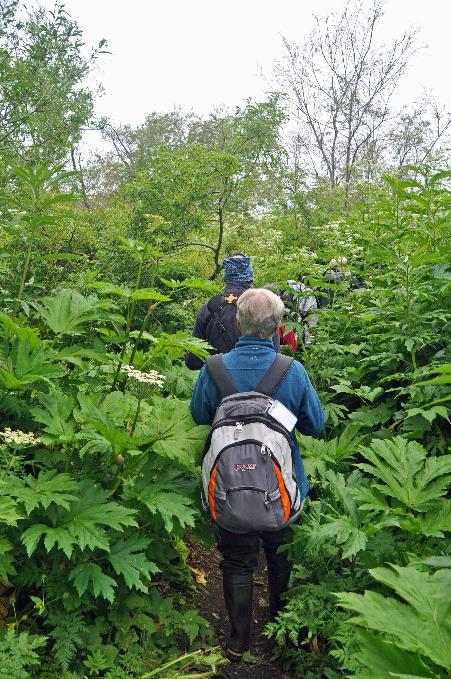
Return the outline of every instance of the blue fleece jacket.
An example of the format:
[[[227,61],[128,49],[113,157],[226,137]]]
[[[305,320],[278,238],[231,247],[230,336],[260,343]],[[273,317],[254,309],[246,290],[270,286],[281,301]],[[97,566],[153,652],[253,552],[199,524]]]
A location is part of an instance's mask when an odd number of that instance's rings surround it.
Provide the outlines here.
[[[324,425],[324,416],[319,399],[312,385],[305,369],[298,361],[294,361],[289,370],[273,394],[274,398],[280,401],[298,417],[296,428],[302,433],[310,436],[319,435]],[[276,354],[272,341],[251,337],[241,337],[233,350],[222,356],[224,364],[237,388],[241,391],[249,391],[255,388],[274,361]],[[195,385],[191,401],[191,410],[193,418],[197,424],[211,424],[220,401],[219,393],[205,366],[203,366]],[[293,430],[292,437],[294,443],[296,475],[302,499],[307,495],[309,486],[306,478],[298,444]]]

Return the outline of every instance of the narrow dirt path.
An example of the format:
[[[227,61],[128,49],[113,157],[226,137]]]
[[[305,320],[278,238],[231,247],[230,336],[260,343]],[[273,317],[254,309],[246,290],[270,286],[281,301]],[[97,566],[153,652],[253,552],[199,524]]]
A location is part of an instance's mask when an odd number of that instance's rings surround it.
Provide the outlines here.
[[[263,631],[268,618],[268,612],[266,574],[264,555],[260,554],[259,565],[254,581],[253,613],[250,646],[250,662],[242,662],[236,665],[231,663],[222,666],[219,674],[215,675],[217,679],[288,679],[288,675],[270,660],[274,647],[274,643],[263,635]],[[220,556],[214,548],[210,550],[206,549],[199,544],[191,545],[191,566],[205,574],[206,585],[199,585],[194,602],[199,611],[211,624],[219,643],[223,646],[228,630],[228,620],[223,598],[222,583],[222,576],[219,566]]]

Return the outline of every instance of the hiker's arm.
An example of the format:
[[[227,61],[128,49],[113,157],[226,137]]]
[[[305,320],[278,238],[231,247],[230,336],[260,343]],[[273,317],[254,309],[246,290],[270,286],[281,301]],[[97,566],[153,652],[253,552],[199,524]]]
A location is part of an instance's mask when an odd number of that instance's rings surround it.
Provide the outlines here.
[[[307,373],[303,367],[299,366],[301,373],[300,377],[303,381],[303,392],[298,413],[298,421],[295,427],[303,434],[313,436],[319,435],[323,428],[325,423],[325,419],[319,398],[309,378]]]
[[[220,400],[218,391],[209,376],[205,365],[200,372],[194,388],[190,404],[192,416],[197,425],[205,424],[209,425],[212,423],[216,410]]]
[[[206,340],[205,333],[206,320],[207,312],[207,307],[204,303],[197,314],[195,325],[192,333],[193,337]],[[185,365],[191,370],[197,370],[201,369],[205,362],[190,352],[185,353]]]

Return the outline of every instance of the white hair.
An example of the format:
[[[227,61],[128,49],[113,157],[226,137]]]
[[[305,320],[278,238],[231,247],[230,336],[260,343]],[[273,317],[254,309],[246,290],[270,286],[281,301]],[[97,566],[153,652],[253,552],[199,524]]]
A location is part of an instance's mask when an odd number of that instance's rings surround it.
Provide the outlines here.
[[[270,290],[261,288],[247,289],[237,300],[237,315],[243,335],[267,339],[276,333],[277,326],[281,319],[284,309],[284,305],[280,298]]]

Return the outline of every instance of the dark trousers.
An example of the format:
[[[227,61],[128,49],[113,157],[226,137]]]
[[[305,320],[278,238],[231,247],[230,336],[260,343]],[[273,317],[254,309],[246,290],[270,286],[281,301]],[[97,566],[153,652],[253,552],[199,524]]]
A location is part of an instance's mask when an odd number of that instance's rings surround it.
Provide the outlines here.
[[[222,556],[221,569],[223,574],[224,597],[231,627],[229,642],[230,649],[241,652],[248,647],[252,610],[253,574],[257,565],[259,550],[262,545],[267,561],[270,617],[275,617],[281,606],[281,596],[287,589],[291,568],[286,552],[278,553],[279,547],[288,542],[291,536],[291,531],[288,527],[279,531],[241,534],[232,533],[221,528],[217,528],[217,535],[218,548]]]

